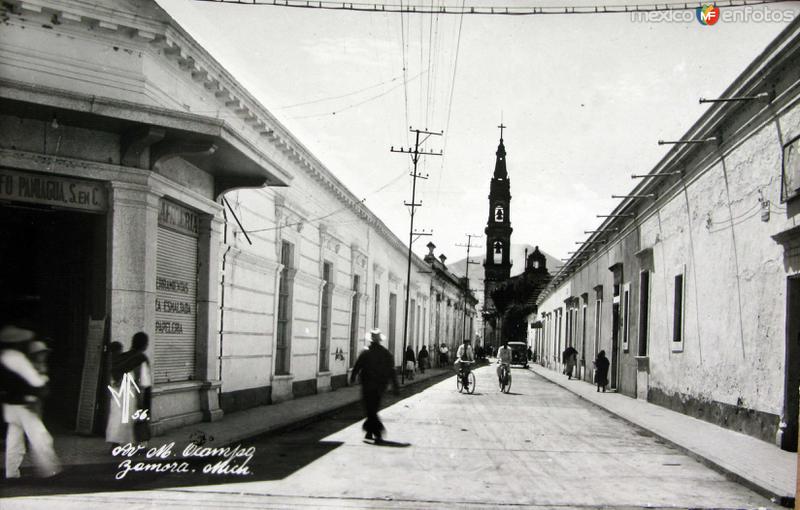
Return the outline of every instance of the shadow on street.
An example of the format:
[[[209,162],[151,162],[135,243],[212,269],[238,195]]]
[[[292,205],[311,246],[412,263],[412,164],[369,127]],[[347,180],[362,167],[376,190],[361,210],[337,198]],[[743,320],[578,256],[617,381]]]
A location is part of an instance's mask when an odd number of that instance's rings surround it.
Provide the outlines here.
[[[186,445],[175,444],[168,459],[149,458],[143,453],[130,457],[112,457],[109,453],[109,462],[98,464],[65,465],[62,474],[48,479],[33,478],[30,469],[23,468],[23,478],[16,480],[0,479],[0,492],[3,498],[14,497],[162,489],[236,483],[281,480],[300,470],[341,446],[343,442],[322,440],[328,436],[363,420],[364,414],[361,404],[356,403],[302,424],[253,437],[239,443],[239,456],[233,456],[224,468],[218,465],[226,457],[184,458],[182,454]],[[398,396],[386,392],[381,407],[386,408],[425,390],[451,376],[443,374],[410,386],[402,387]],[[386,441],[375,446],[394,447],[409,447],[409,443]],[[256,450],[248,461],[241,452],[252,447]],[[163,446],[156,438],[151,440],[148,449]],[[153,472],[156,467],[164,468],[165,472]],[[217,473],[203,472],[216,467]],[[149,470],[135,472],[136,466]],[[219,448],[211,443],[203,446]],[[124,472],[122,479],[115,478]],[[232,472],[224,474],[226,468]],[[238,444],[231,444],[231,450]]]

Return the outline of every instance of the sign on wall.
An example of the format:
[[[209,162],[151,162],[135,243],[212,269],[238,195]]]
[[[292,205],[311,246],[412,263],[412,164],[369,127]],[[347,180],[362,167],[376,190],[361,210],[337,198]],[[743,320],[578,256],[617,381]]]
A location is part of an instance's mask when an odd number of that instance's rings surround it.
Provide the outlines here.
[[[22,172],[0,168],[0,200],[29,203],[65,208],[99,212],[105,212],[108,202],[106,189],[102,183],[92,181],[75,179],[49,174],[41,174]]]
[[[782,194],[781,199],[785,201],[796,196],[800,193],[800,135],[786,144],[783,148],[782,189]]]

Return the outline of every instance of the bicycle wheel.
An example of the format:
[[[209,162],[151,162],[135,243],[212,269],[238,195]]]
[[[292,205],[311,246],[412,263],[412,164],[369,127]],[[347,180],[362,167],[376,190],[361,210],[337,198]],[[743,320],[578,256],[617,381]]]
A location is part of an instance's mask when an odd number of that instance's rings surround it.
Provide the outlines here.
[[[505,394],[510,392],[511,382],[512,382],[512,378],[510,370],[507,370],[506,373],[505,383],[503,392],[504,390]]]
[[[476,381],[475,376],[473,372],[470,372],[468,376],[468,380],[469,386],[467,389],[468,393],[472,394],[475,390],[476,383],[474,382]]]
[[[463,384],[462,376],[460,373],[456,375],[457,388],[459,393],[463,392],[464,389]]]

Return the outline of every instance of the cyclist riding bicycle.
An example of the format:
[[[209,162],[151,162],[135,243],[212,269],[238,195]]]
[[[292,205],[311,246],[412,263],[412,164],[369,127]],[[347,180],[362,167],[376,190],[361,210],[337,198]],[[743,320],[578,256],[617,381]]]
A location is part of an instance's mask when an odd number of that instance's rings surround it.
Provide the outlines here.
[[[455,363],[459,368],[459,372],[464,382],[464,386],[467,387],[469,383],[467,377],[470,371],[470,362],[474,362],[474,353],[469,340],[465,338],[463,344],[458,347],[457,354],[457,358]]]
[[[498,369],[497,367],[498,382],[501,383],[502,371],[502,367],[505,366],[510,372],[510,366],[512,359],[512,349],[508,345],[505,339],[502,346],[498,349],[497,353],[497,357]]]

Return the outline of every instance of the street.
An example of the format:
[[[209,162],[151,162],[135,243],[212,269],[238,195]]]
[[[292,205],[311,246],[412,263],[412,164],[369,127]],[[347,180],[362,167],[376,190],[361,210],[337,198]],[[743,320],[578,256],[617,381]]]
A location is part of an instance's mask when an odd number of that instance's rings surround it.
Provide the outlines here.
[[[574,508],[683,508],[741,508],[774,507],[768,500],[730,481],[662,441],[528,371],[514,368],[511,394],[499,393],[493,366],[476,369],[477,387],[473,395],[457,393],[453,376],[405,389],[399,397],[389,397],[380,415],[387,429],[388,446],[365,444],[361,428],[362,410],[353,405],[326,419],[301,428],[244,442],[242,448],[255,447],[249,477],[183,473],[158,474],[129,472],[121,481],[114,480],[118,465],[82,466],[53,483],[30,482],[22,486],[4,486],[3,508],[101,508],[111,503],[133,508],[177,507],[196,508],[365,508],[477,508],[515,506]]]

